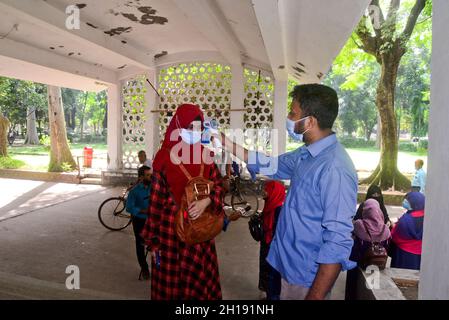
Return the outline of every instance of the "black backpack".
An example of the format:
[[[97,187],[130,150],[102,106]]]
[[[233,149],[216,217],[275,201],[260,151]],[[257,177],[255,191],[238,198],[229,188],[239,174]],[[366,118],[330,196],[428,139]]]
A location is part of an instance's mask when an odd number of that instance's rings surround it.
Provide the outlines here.
[[[263,238],[263,230],[262,213],[257,213],[253,215],[252,215],[248,222],[249,229],[250,233],[254,240],[258,242],[262,240]]]

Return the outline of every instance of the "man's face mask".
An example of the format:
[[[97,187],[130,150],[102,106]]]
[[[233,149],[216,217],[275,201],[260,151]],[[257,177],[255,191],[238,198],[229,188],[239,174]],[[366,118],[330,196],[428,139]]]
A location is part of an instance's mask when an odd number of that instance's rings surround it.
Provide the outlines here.
[[[290,120],[292,119],[287,118],[286,123],[287,132],[292,139],[296,141],[303,141],[304,137],[304,134],[310,129],[308,129],[301,133],[297,133],[295,132],[296,124],[305,120],[311,116],[307,116],[296,121]]]

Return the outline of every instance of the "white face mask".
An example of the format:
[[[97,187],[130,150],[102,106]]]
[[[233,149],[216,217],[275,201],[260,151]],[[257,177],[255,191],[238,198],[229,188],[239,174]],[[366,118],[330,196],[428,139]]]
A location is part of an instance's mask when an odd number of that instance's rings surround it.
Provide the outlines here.
[[[296,133],[295,131],[296,123],[297,123],[306,119],[310,117],[308,116],[295,121],[291,120],[292,119],[287,118],[286,124],[286,128],[290,137],[294,140],[299,141],[303,141],[304,137],[304,135],[309,129],[306,130],[302,133]]]
[[[188,144],[192,145],[197,143],[201,141],[201,137],[202,135],[201,131],[194,131],[181,128],[180,135],[183,141]]]

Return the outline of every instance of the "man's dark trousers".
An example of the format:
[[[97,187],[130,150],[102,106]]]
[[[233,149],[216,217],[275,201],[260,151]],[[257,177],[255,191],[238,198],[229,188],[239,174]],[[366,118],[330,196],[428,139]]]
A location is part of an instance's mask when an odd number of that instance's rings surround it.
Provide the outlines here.
[[[141,218],[133,217],[132,223],[135,237],[136,245],[136,252],[139,264],[142,270],[149,270],[148,264],[146,260],[145,253],[144,239],[140,236],[140,234],[144,227],[146,220]]]

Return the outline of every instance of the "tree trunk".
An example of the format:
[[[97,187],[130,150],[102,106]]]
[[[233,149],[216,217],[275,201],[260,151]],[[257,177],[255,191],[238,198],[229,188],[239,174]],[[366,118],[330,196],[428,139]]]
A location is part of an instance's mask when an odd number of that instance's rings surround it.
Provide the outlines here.
[[[398,113],[398,126],[397,124],[398,128],[397,132],[398,140],[398,141],[400,140],[400,136],[401,124],[402,112],[402,108],[403,107],[399,106]]]
[[[0,113],[0,157],[7,157],[8,155],[7,149],[8,143],[8,131],[10,123],[8,119],[2,115]]]
[[[80,118],[80,141],[83,141],[84,137],[84,114],[86,107],[88,95],[88,93],[86,90],[84,103]]]
[[[65,119],[65,122],[67,127],[71,127],[71,123],[70,114],[68,111],[66,114],[66,111],[64,115]]]
[[[104,129],[106,129],[108,124],[107,123],[108,109],[108,105],[106,105],[105,115],[102,123],[102,128],[104,132]]]
[[[376,105],[380,114],[381,124],[381,151],[380,162],[377,168],[373,174],[362,182],[363,183],[379,185],[384,191],[392,187],[395,190],[410,190],[410,182],[405,176],[401,174],[397,168],[398,143],[397,124],[394,108],[395,86],[400,59],[395,58],[394,54],[384,55],[382,61],[381,76],[377,90]]]
[[[36,123],[36,112],[34,107],[29,107],[27,111],[27,132],[25,140],[25,144],[36,145],[40,144],[39,140]]]
[[[381,142],[382,138],[381,133],[381,129],[382,125],[381,124],[381,119],[379,114],[377,118],[376,141],[376,148],[380,149],[381,147]]]
[[[74,130],[75,130],[76,122],[76,106],[72,106],[71,111],[71,129]]]
[[[369,142],[371,137],[372,131],[373,129],[371,128],[370,130],[368,125],[367,124],[365,127],[365,138],[367,142]]]
[[[62,102],[61,92],[59,87],[51,86],[49,84],[48,89],[49,122],[50,130],[50,138],[51,142],[49,170],[51,172],[63,172],[63,163],[74,169],[76,168],[76,164],[71,153],[67,140],[64,112]]]

